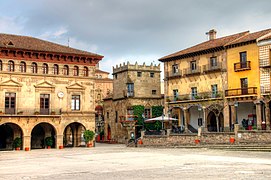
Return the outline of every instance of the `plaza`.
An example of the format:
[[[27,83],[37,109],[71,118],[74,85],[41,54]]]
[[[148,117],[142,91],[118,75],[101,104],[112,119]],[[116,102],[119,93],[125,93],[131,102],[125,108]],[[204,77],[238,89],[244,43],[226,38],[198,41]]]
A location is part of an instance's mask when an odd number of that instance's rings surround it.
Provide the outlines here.
[[[192,149],[180,148],[128,148],[124,145],[120,144],[102,144],[96,143],[96,147],[90,148],[75,148],[53,149],[42,149],[27,151],[4,151],[0,152],[0,180],[13,179],[271,179],[271,161],[270,152],[251,152],[239,151],[213,150],[206,148],[196,148]]]

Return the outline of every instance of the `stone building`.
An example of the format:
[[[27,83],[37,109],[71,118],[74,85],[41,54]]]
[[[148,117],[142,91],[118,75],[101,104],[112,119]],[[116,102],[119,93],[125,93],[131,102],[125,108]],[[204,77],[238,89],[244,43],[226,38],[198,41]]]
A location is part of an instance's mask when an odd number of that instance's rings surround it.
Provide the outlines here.
[[[151,111],[153,106],[161,106],[163,105],[162,101],[160,83],[160,65],[157,66],[152,64],[149,66],[145,65],[145,62],[142,66],[137,64],[133,65],[128,62],[127,64],[123,63],[123,65],[113,67],[113,92],[111,95],[104,99],[105,125],[105,140],[110,140],[112,139],[124,143],[130,138],[131,133],[139,136],[138,130],[143,127],[135,127],[132,121],[135,120],[134,111],[134,107],[138,105],[144,106],[144,114],[146,118],[152,117]]]
[[[54,142],[53,147],[58,148],[65,146],[79,146],[84,144],[82,138],[82,132],[86,129],[95,130],[95,67],[98,62],[102,60],[103,56],[57,44],[31,37],[6,34],[0,34],[0,119],[0,149],[12,149],[12,142],[16,137],[20,137],[23,142],[21,148],[43,148],[46,146],[44,140],[47,137],[52,137]]]

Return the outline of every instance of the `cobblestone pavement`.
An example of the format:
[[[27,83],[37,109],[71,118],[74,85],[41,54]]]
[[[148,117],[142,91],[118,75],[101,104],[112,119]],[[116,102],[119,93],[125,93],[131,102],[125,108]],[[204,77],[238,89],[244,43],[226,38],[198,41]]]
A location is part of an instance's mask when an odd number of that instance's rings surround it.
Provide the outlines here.
[[[60,150],[54,149],[33,150],[29,152],[21,151],[4,151],[0,152],[0,180],[5,179],[21,179],[25,180],[30,179],[63,179],[67,180],[82,179],[154,179],[248,179],[271,179],[271,153],[265,152],[251,152],[199,149],[184,149],[172,148],[168,149],[148,148],[128,148],[123,145],[96,144],[96,148],[68,148]]]

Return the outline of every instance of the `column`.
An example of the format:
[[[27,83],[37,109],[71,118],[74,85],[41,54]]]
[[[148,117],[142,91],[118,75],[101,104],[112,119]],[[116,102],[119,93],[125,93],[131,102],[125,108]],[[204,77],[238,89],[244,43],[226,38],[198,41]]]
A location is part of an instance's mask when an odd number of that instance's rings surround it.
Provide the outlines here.
[[[178,124],[180,127],[182,123],[181,120],[182,120],[181,117],[181,110],[183,109],[179,108],[178,115]]]
[[[234,105],[230,105],[231,113],[231,124],[236,124],[236,110]],[[239,122],[238,121],[238,123],[239,123]]]
[[[184,122],[185,133],[189,132],[188,131],[188,125],[189,119],[188,121],[189,116],[188,118],[189,114],[189,110],[186,108],[182,109],[184,110],[184,120],[185,124]]]
[[[61,134],[60,136],[59,133],[56,137],[56,148],[62,149],[63,147],[63,135]]]
[[[224,104],[225,108],[223,110],[224,127],[224,132],[228,132],[231,130],[231,126],[232,122],[231,124],[230,118],[233,118],[229,116],[230,114],[230,107],[227,103],[225,106]]]
[[[261,104],[258,100],[258,102],[256,102],[256,111],[257,125],[257,129],[261,129],[262,119],[261,113],[262,111]]]
[[[265,111],[266,123],[266,127],[269,131],[270,127],[270,123],[271,125],[270,118],[270,112],[269,103],[265,103]]]
[[[206,121],[207,117],[206,117],[208,113],[207,112],[207,108],[205,107],[203,107],[203,128],[206,133],[208,131],[207,126],[207,122]]]
[[[24,136],[23,137],[23,149],[26,150],[28,149],[29,151],[31,148],[31,136],[30,135],[26,135]]]

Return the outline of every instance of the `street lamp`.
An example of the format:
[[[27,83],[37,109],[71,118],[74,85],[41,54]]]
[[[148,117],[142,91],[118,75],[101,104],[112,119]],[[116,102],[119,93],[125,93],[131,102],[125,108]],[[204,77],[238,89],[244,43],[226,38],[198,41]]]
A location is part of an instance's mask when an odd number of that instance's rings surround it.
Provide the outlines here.
[[[235,109],[236,123],[237,124],[238,124],[238,120],[237,113],[238,102],[235,102],[234,105]]]

